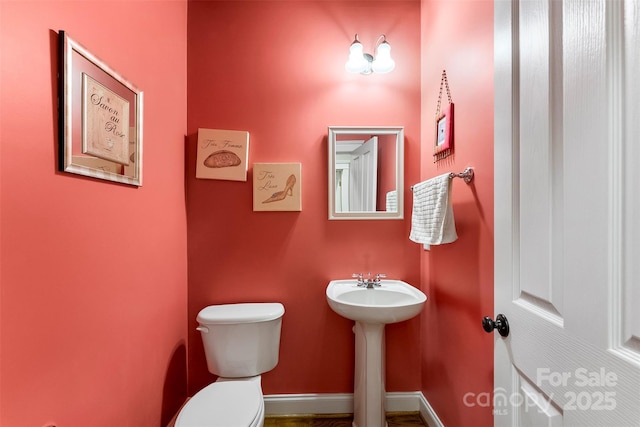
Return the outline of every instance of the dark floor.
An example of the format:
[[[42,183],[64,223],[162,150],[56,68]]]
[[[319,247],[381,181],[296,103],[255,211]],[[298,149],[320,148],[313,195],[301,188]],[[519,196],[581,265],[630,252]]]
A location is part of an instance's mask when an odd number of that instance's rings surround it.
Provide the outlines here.
[[[354,416],[346,414],[344,415],[326,415],[304,416],[267,416],[265,419],[264,427],[350,427]],[[388,427],[428,427],[418,412],[403,412],[399,413],[387,413],[387,419]]]

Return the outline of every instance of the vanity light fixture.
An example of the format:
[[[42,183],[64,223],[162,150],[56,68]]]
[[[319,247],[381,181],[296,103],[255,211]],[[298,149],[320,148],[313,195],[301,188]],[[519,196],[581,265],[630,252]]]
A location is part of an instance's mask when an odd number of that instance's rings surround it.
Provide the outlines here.
[[[376,42],[376,52],[375,57],[363,51],[363,46],[359,40],[356,33],[355,38],[350,47],[349,59],[345,65],[345,69],[351,73],[358,73],[367,75],[373,72],[378,73],[387,73],[391,71],[395,68],[395,62],[391,57],[390,53],[391,47],[386,40],[386,36],[383,34],[379,36]]]

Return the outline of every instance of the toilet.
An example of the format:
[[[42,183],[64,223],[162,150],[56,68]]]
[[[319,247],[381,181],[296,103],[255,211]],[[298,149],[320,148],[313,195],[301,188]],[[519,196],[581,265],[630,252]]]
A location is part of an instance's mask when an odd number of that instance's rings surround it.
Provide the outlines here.
[[[262,427],[264,423],[264,402],[261,385],[261,374],[271,370],[278,364],[281,325],[284,308],[281,303],[240,303],[208,306],[201,310],[197,317],[204,347],[208,370],[219,377],[215,382],[205,387],[188,400],[177,416],[175,427]]]

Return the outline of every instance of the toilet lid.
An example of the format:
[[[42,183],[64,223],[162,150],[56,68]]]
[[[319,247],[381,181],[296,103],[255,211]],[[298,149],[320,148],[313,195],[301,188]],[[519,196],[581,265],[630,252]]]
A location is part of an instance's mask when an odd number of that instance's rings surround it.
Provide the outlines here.
[[[215,382],[204,388],[189,400],[180,412],[176,421],[175,427],[245,427],[250,426],[258,414],[262,403],[262,394],[260,388],[252,382],[244,381],[226,381],[224,382]]]
[[[201,324],[207,325],[226,324],[230,324],[253,323],[269,321],[277,319],[283,316],[284,312],[284,306],[280,303],[237,303],[233,304],[212,305],[204,308],[197,314],[197,321]]]

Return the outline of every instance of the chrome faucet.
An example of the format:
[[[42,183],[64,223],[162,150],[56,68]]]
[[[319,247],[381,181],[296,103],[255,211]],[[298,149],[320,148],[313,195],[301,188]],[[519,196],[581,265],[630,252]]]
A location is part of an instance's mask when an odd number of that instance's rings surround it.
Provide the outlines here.
[[[381,286],[380,279],[386,278],[386,274],[377,273],[372,277],[372,273],[368,272],[365,279],[364,273],[355,273],[351,276],[357,280],[357,287],[366,287],[367,289],[371,289]]]

